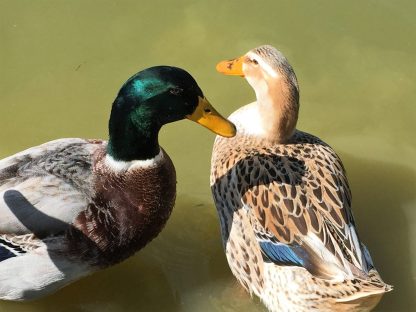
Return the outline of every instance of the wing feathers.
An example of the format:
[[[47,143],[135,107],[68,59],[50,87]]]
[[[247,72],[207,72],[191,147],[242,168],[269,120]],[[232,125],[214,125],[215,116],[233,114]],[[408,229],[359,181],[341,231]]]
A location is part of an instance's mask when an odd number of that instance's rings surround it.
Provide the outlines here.
[[[351,275],[351,265],[364,272],[369,272],[364,262],[368,262],[362,254],[351,211],[351,196],[344,168],[340,160],[330,147],[317,139],[306,134],[301,134],[308,143],[292,145],[276,145],[272,148],[264,149],[259,153],[259,149],[240,156],[239,160],[234,159],[230,169],[222,165],[222,169],[216,168],[213,172],[217,175],[212,180],[225,181],[218,175],[222,172],[229,176],[239,176],[239,185],[237,189],[230,179],[215,190],[221,194],[227,186],[227,193],[234,193],[236,198],[242,199],[244,205],[248,207],[264,231],[271,233],[279,243],[284,244],[293,249],[293,244],[298,244],[306,251],[309,261],[316,261],[316,265],[310,265],[309,270],[314,271],[321,276],[340,276],[341,272],[345,275]],[[263,251],[273,260],[283,262],[287,250],[261,241]],[[326,262],[325,266],[332,269],[327,270],[318,262]]]
[[[290,265],[300,266],[304,266],[303,260],[296,255],[292,248],[284,244],[278,243],[279,242],[274,243],[267,241],[260,240],[259,242],[261,250],[268,260],[273,262],[277,264]]]
[[[80,212],[86,208],[91,195],[91,157],[98,145],[81,139],[62,139],[49,142],[39,146],[31,148],[0,161],[0,233],[6,233],[18,235],[36,233],[42,236],[60,232],[68,226]],[[39,218],[39,214],[51,217]]]

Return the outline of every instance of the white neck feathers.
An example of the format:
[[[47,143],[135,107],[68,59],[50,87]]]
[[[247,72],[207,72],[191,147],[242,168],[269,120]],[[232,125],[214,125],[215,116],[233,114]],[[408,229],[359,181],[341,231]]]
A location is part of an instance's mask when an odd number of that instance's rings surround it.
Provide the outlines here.
[[[260,114],[257,103],[251,103],[241,108],[232,114],[229,118],[229,120],[236,124],[237,132],[241,132],[249,135],[261,137],[265,136],[267,133],[263,126],[263,121]]]
[[[111,156],[107,154],[105,158],[105,164],[112,170],[116,172],[127,171],[138,169],[148,169],[156,167],[161,163],[164,158],[164,154],[161,148],[159,154],[154,157],[150,159],[143,160],[123,161],[116,160]]]

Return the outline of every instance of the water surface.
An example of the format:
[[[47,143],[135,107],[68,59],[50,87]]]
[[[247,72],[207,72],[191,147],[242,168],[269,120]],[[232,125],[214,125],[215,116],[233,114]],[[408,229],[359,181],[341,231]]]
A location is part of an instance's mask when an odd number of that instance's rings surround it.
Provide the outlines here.
[[[112,101],[122,83],[135,72],[148,66],[166,64],[183,67],[192,73],[214,106],[226,114],[253,100],[254,93],[242,78],[221,76],[215,72],[215,64],[220,60],[238,56],[261,44],[269,43],[281,49],[291,62],[297,74],[301,90],[301,109],[298,127],[322,138],[341,155],[348,172],[353,193],[353,207],[362,240],[368,245],[376,265],[384,279],[395,286],[395,291],[385,296],[377,311],[409,311],[416,305],[416,162],[415,134],[416,130],[416,40],[416,3],[411,1],[349,1],[344,3],[329,1],[150,1],[126,1],[0,0],[0,158],[29,147],[60,137],[106,138],[108,117]],[[125,311],[265,311],[263,307],[241,290],[229,271],[220,242],[218,221],[209,190],[209,161],[214,135],[194,124],[184,121],[164,127],[161,134],[161,143],[174,161],[178,174],[178,198],[175,210],[165,230],[154,242],[126,262],[82,280],[45,299],[30,303],[0,302],[0,310],[9,312],[72,311],[110,312]]]

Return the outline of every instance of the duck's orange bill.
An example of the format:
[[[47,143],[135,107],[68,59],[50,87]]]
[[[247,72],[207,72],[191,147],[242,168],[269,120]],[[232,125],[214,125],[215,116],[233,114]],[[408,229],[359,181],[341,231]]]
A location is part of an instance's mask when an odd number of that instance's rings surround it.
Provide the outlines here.
[[[223,61],[217,64],[216,69],[217,71],[226,75],[237,75],[243,77],[244,77],[243,68],[242,70],[243,61],[244,57],[242,57],[231,60]]]
[[[221,116],[209,102],[206,98],[199,97],[199,101],[198,105],[195,110],[192,114],[186,116],[187,119],[194,121],[207,128],[219,135],[226,137],[234,137],[236,134],[236,129],[235,125],[228,120]]]

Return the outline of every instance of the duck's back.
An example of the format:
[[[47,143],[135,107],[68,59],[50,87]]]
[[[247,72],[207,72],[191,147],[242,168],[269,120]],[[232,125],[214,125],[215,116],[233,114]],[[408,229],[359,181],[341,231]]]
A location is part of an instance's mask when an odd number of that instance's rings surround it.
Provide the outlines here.
[[[228,261],[234,274],[249,291],[257,294],[273,311],[288,304],[287,299],[299,309],[312,309],[317,303],[312,299],[326,296],[334,302],[355,300],[372,295],[381,294],[389,289],[378,276],[366,247],[359,240],[351,209],[351,195],[343,164],[332,148],[315,136],[297,130],[288,143],[282,144],[271,143],[260,138],[254,125],[259,117],[252,113],[251,104],[233,113],[230,118],[237,126],[237,136],[231,139],[216,138],[213,151],[211,171],[211,185],[215,203],[220,217],[223,241]],[[292,284],[295,290],[290,295],[282,290]]]
[[[92,183],[92,156],[100,144],[92,144],[82,139],[62,139],[43,144],[26,150],[11,156],[0,161],[0,191],[1,195],[0,208],[1,219],[0,224],[0,233],[17,235],[35,233],[40,237],[66,229],[67,224],[71,224],[76,216],[85,209],[93,194]]]

